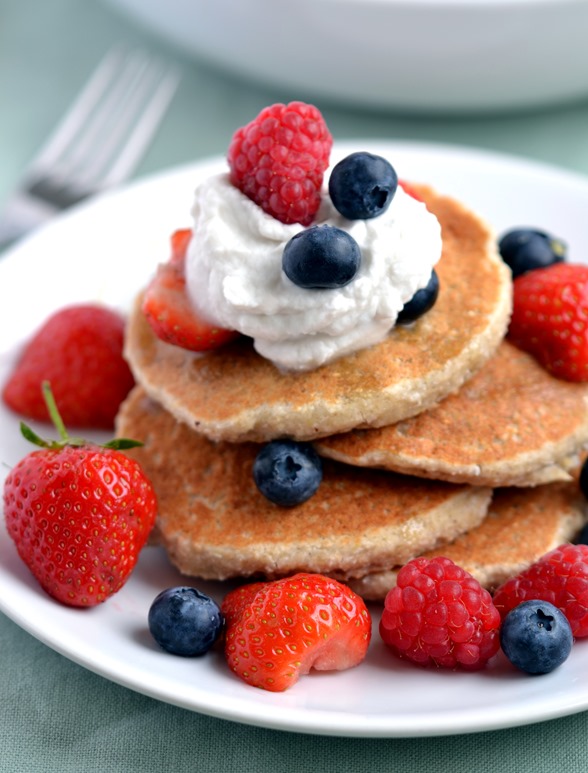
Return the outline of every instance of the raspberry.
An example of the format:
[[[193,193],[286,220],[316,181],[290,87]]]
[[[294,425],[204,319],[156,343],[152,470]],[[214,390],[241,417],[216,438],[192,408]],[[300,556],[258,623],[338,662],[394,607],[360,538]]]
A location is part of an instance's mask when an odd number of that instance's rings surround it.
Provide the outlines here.
[[[380,634],[384,642],[399,657],[408,659],[420,665],[471,670],[482,668],[499,649],[500,616],[493,604],[490,594],[467,572],[445,557],[436,557],[431,560],[421,557],[408,562],[398,573],[397,584],[387,595],[380,625]]]
[[[494,596],[494,603],[503,618],[520,603],[529,600],[536,599],[549,602],[561,610],[568,619],[574,636],[580,638],[588,636],[588,545],[577,545],[565,544],[548,553],[520,574],[508,580],[499,587]]]
[[[267,107],[252,121],[235,132],[228,151],[231,182],[270,215],[286,224],[299,223],[306,226],[312,222],[320,205],[323,174],[328,167],[332,138],[319,110],[315,106],[299,102],[292,102],[287,105],[277,104]]]

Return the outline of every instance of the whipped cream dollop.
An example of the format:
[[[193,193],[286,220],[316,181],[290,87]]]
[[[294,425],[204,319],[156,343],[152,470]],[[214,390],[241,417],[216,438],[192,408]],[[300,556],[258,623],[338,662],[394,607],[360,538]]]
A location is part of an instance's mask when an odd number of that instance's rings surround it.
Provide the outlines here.
[[[189,297],[199,315],[218,326],[236,330],[254,339],[255,350],[279,367],[288,370],[308,370],[383,340],[395,323],[399,312],[418,290],[427,285],[433,268],[441,256],[441,229],[436,217],[399,187],[388,209],[375,219],[348,221],[335,210],[326,190],[315,223],[332,225],[347,231],[359,245],[361,252],[360,268],[350,284],[334,289],[305,289],[294,284],[282,271],[282,256],[285,245],[304,226],[283,224],[266,213],[231,184],[227,173],[208,177],[198,186],[192,210],[194,229],[186,260],[186,278]]]

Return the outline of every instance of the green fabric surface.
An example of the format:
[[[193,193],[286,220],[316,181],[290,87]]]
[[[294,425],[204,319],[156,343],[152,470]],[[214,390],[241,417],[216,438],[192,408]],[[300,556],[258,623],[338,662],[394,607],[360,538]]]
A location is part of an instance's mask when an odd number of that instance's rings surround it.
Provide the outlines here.
[[[358,773],[462,771],[466,773],[521,773],[540,770],[574,773],[586,770],[588,713],[535,725],[496,732],[423,739],[376,739],[334,738],[268,730],[210,718],[147,698],[93,674],[44,646],[0,614],[0,648],[2,663],[0,678],[0,771],[8,773],[150,773],[156,771],[214,773],[340,773],[346,771]]]
[[[417,739],[377,739],[333,738],[267,730],[203,716],[139,695],[90,672],[55,653],[0,614],[0,773],[99,771],[103,773],[210,771],[243,773],[336,772],[379,773],[385,771],[496,773],[519,773],[542,770],[582,773],[587,770],[587,713],[520,728],[463,736]],[[0,200],[7,196],[28,161],[56,123],[107,48],[117,42],[139,44],[176,60],[183,69],[182,83],[163,126],[135,176],[140,176],[226,150],[232,132],[268,103],[308,97],[304,94],[273,90],[219,72],[173,49],[113,9],[112,5],[94,0],[0,0]],[[358,111],[346,105],[320,104],[335,138],[378,137],[458,143],[516,153],[588,174],[588,99],[580,103],[514,115],[417,117],[383,112]]]
[[[334,738],[268,730],[206,717],[144,697],[91,673],[44,646],[0,614],[0,648],[2,663],[0,682],[0,771],[8,773],[91,773],[150,773],[154,771],[217,773],[299,773],[310,770],[318,773],[412,771],[420,773],[459,771],[466,773],[521,773],[540,770],[573,773],[586,770],[588,713],[521,728],[462,736],[421,739],[376,739]]]

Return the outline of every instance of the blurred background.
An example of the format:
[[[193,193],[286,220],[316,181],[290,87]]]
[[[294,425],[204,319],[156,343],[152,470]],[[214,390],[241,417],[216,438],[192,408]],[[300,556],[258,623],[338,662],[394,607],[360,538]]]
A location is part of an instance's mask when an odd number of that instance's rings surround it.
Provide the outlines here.
[[[89,0],[0,0],[0,203],[4,198],[108,48],[117,43],[145,48],[179,64],[182,79],[166,119],[134,176],[139,176],[213,154],[224,154],[234,128],[250,120],[267,103],[296,99],[318,103],[336,139],[359,137],[421,140],[489,148],[534,158],[588,174],[588,48],[578,41],[588,27],[588,4],[582,0],[304,0],[290,3],[279,0]]]

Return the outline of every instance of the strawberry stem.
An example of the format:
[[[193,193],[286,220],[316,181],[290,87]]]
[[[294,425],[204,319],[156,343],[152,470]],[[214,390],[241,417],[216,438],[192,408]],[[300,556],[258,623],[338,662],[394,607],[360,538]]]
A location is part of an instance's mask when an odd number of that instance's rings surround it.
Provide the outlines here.
[[[60,415],[49,381],[43,381],[41,386],[43,395],[50,418],[59,434],[60,439],[47,441],[40,437],[26,424],[20,421],[20,431],[24,438],[36,445],[44,448],[57,449],[67,446],[73,446],[80,447],[88,444],[84,438],[71,438]],[[116,438],[108,442],[100,445],[105,448],[120,450],[128,449],[142,445],[141,442],[126,438]]]
[[[55,399],[48,381],[42,381],[42,389],[43,395],[50,417],[62,440],[65,444],[70,439],[68,433],[58,409]]]
[[[20,429],[21,433],[25,439],[34,444],[38,446],[46,448],[52,445],[46,441],[39,436],[27,425],[23,422],[20,422]]]

